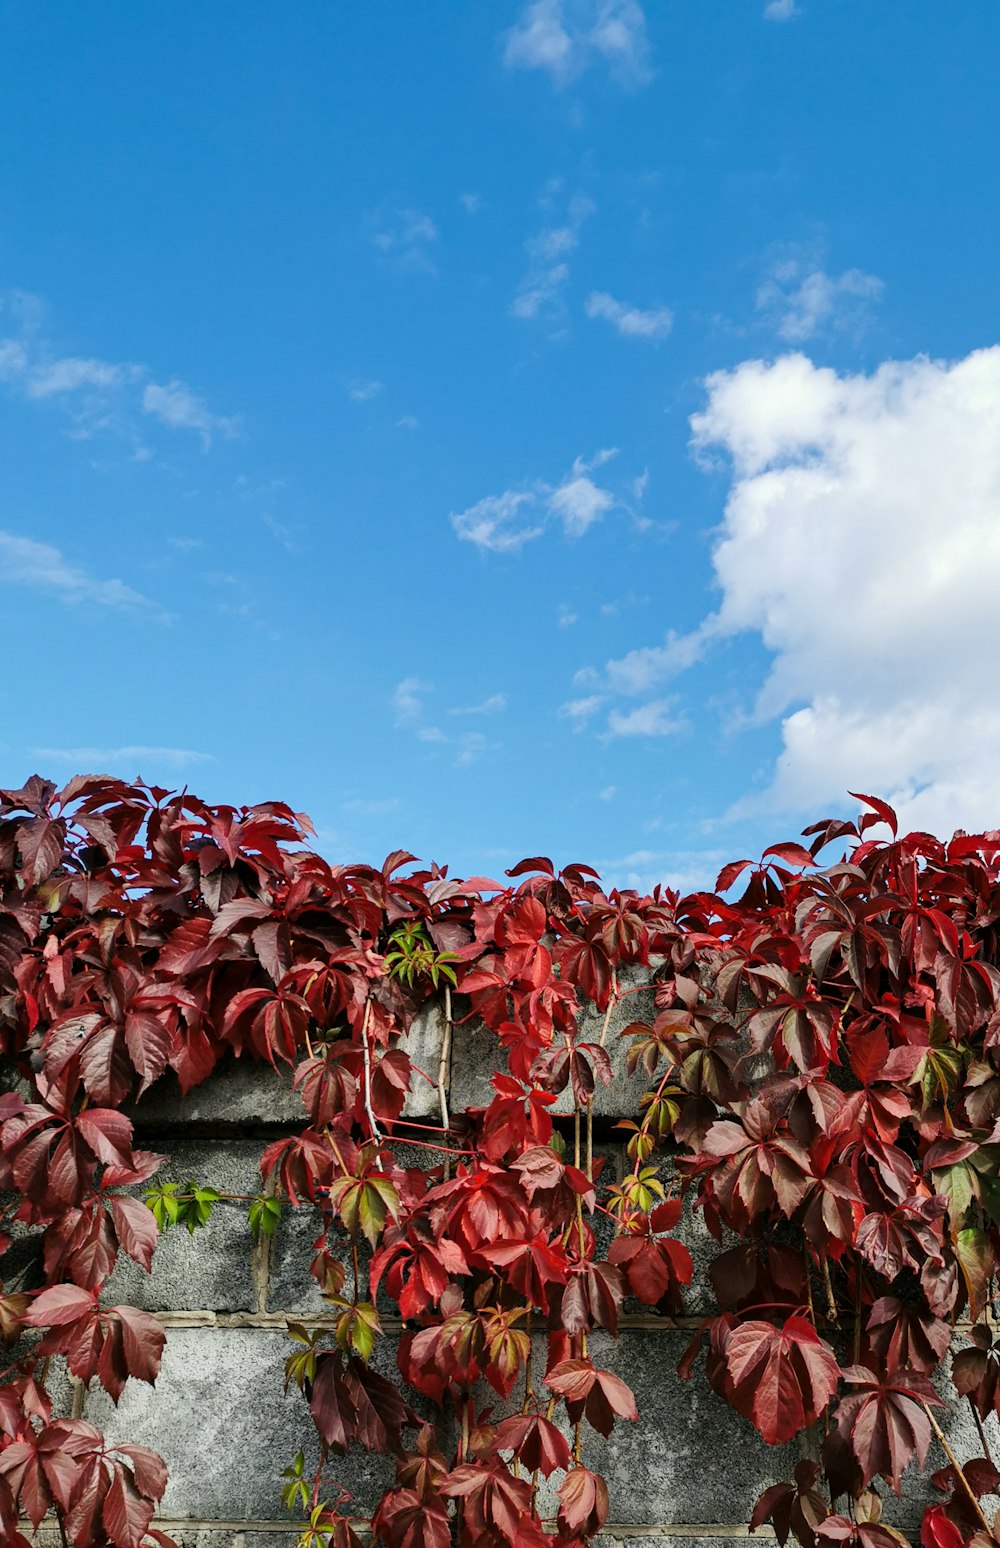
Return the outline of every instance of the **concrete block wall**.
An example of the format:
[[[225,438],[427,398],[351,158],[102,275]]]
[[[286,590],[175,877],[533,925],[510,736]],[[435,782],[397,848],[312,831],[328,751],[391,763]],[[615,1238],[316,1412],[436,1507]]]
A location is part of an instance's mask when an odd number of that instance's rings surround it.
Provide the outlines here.
[[[298,1532],[280,1504],[281,1473],[301,1448],[311,1464],[318,1448],[307,1408],[297,1389],[282,1392],[288,1320],[323,1321],[326,1310],[308,1270],[320,1217],[310,1210],[286,1211],[274,1239],[253,1245],[243,1205],[221,1203],[208,1226],[193,1236],[176,1226],[161,1238],[151,1276],[122,1260],[105,1297],[146,1308],[164,1324],[168,1340],[156,1388],[129,1381],[117,1409],[99,1388],[71,1395],[72,1411],[99,1425],[109,1437],[151,1446],[164,1456],[171,1475],[158,1523],[184,1548],[291,1548]],[[688,1383],[677,1377],[677,1364],[700,1317],[713,1309],[706,1269],[718,1250],[699,1217],[688,1211],[682,1230],[695,1259],[696,1283],[686,1301],[689,1315],[674,1322],[628,1307],[618,1342],[599,1332],[592,1341],[602,1363],[619,1373],[636,1393],[639,1423],[619,1423],[607,1441],[589,1432],[586,1460],[608,1480],[612,1511],[601,1548],[722,1548],[745,1539],[752,1506],[765,1487],[788,1478],[800,1454],[795,1447],[774,1451],[710,1390],[700,1370]],[[288,1083],[269,1070],[233,1062],[186,1098],[168,1084],[151,1092],[133,1113],[139,1143],[169,1156],[161,1176],[182,1185],[190,1179],[239,1195],[259,1191],[258,1157],[267,1141],[303,1123],[303,1109]],[[451,1110],[487,1102],[496,1058],[494,1040],[472,1023],[455,1026],[449,1075]],[[340,1463],[340,1478],[353,1497],[352,1513],[364,1519],[393,1475],[392,1460],[355,1449]],[[628,1164],[612,1120],[634,1113],[642,1081],[634,1089],[624,1073],[601,1098],[599,1142],[610,1175],[621,1176]],[[445,1026],[435,1007],[411,1033],[413,1060],[435,1079]],[[885,1512],[915,1539],[921,1505],[932,1493],[926,1481],[911,1477],[906,1503]],[[613,1013],[607,1044],[617,1063],[623,1062],[618,1029],[651,1009],[635,994]],[[960,1459],[979,1453],[971,1417],[957,1409],[949,1437]],[[436,1087],[418,1079],[408,1110],[414,1119],[438,1117]],[[400,1325],[388,1314],[375,1361],[385,1372],[396,1371],[393,1333]],[[430,1153],[413,1150],[403,1164],[418,1164]],[[931,1468],[945,1462],[932,1452]]]

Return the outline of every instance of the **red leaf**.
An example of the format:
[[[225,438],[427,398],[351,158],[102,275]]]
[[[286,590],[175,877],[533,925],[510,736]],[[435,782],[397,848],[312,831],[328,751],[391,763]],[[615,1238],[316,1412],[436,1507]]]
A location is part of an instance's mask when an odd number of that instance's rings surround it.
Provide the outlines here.
[[[66,1326],[90,1314],[98,1304],[96,1294],[72,1285],[62,1284],[43,1291],[35,1297],[30,1309],[24,1313],[23,1319],[28,1325],[36,1327]]]
[[[108,1200],[115,1229],[121,1247],[130,1257],[148,1272],[151,1268],[153,1256],[158,1240],[158,1231],[155,1218],[148,1206],[139,1200],[127,1196],[111,1195]]]
[[[114,1476],[104,1502],[102,1513],[103,1524],[116,1548],[140,1548],[153,1515],[153,1504],[141,1495],[130,1472],[120,1464],[115,1466]]]
[[[820,1339],[811,1323],[801,1316],[791,1316],[780,1329],[764,1321],[749,1321],[735,1328],[727,1336],[724,1347],[725,1364],[734,1390],[734,1404],[756,1427],[768,1444],[783,1444],[813,1422],[826,1407],[836,1391],[840,1372],[834,1352]]]

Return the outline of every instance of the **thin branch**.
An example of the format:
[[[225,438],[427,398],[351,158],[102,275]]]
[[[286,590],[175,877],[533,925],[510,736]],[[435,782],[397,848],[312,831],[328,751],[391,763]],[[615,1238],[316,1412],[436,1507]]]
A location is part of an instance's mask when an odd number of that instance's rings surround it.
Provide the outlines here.
[[[367,999],[361,1029],[361,1037],[363,1048],[364,1070],[364,1101],[366,1114],[370,1125],[371,1136],[377,1145],[381,1145],[383,1137],[375,1117],[372,1105],[371,1082],[371,1056],[367,1033],[370,1016],[371,1001]],[[381,1162],[376,1151],[376,1162],[378,1170],[382,1170]]]
[[[450,985],[445,984],[445,1025],[438,1067],[437,1087],[439,1100],[441,1121],[444,1130],[448,1132],[450,1125],[447,1084],[449,1073],[452,1039],[452,1010]],[[450,1177],[450,1160],[446,1156],[445,1165],[445,1178]]]
[[[987,1533],[991,1533],[990,1525],[982,1510],[978,1500],[945,1436],[928,1404],[924,1401],[922,1405],[936,1436],[942,1447],[950,1464],[968,1496],[974,1511]]]
[[[967,1394],[969,1403],[983,1450],[984,1457],[992,1464],[993,1460],[981,1416],[971,1394]]]

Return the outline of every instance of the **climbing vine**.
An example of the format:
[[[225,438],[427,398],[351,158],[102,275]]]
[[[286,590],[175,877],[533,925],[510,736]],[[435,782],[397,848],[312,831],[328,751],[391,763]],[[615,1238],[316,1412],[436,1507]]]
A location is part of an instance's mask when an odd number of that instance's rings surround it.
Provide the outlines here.
[[[392,1454],[397,1470],[369,1525],[386,1548],[576,1548],[608,1519],[608,1489],[590,1459],[588,1438],[638,1418],[633,1392],[599,1361],[595,1328],[615,1336],[627,1296],[672,1324],[692,1276],[681,1211],[699,1209],[720,1248],[709,1271],[716,1304],[681,1361],[775,1446],[801,1435],[806,1459],[758,1501],[751,1525],[772,1524],[780,1542],[894,1548],[900,1534],[881,1520],[882,1498],[937,1446],[939,1503],[924,1511],[924,1548],[985,1548],[998,1540],[983,1503],[1000,1488],[988,1437],[1000,1411],[1000,1348],[992,1321],[1000,1232],[1000,834],[898,836],[894,812],[866,796],[858,822],[827,821],[721,873],[714,893],[604,891],[590,867],[527,859],[496,880],[458,880],[399,851],[380,867],[332,865],[308,848],[309,821],[278,802],[238,809],[100,776],[77,777],[61,790],[37,776],[0,796],[0,1030],[15,1081],[0,1099],[0,1331],[11,1352],[0,1385],[0,1525],[5,1543],[25,1548],[18,1524],[53,1517],[73,1548],[171,1546],[153,1522],[167,1470],[151,1450],[106,1439],[86,1420],[55,1416],[47,1385],[53,1357],[118,1401],[127,1381],[156,1382],[166,1335],[154,1316],[107,1300],[106,1286],[120,1252],[150,1270],[160,1228],[199,1227],[220,1201],[209,1182],[158,1184],[161,1157],[134,1147],[131,1105],[171,1070],[188,1092],[227,1055],[285,1068],[303,1103],[303,1127],[263,1151],[260,1196],[243,1202],[255,1237],[272,1234],[284,1209],[320,1208],[324,1225],[311,1269],[331,1310],[323,1326],[292,1325],[287,1376],[307,1401],[320,1440],[317,1468],[294,1459],[283,1492],[308,1548],[357,1548],[357,1526],[336,1471],[349,1446]],[[623,1063],[649,1087],[625,1129],[630,1171],[607,1179],[594,1140],[594,1096]],[[491,1100],[471,1113],[448,1113],[448,1050],[481,1023],[497,1040]],[[446,1030],[438,1068],[414,1068],[406,1034],[429,998],[442,1004]],[[383,1332],[379,1297],[388,1297],[404,1323],[392,1381],[370,1359]],[[982,1455],[960,1465],[947,1440],[949,1408],[973,1415]],[[625,1026],[623,1062],[608,1031],[638,987],[652,991],[656,1015]],[[440,1123],[404,1118],[406,1095],[420,1081],[436,1089]],[[425,1166],[403,1166],[399,1142],[424,1147]]]

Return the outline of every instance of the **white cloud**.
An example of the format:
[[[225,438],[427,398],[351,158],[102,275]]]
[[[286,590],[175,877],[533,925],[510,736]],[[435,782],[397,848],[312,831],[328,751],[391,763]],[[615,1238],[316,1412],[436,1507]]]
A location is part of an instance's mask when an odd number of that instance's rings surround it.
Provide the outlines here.
[[[870,320],[871,308],[882,296],[885,287],[881,279],[857,269],[850,269],[834,277],[813,263],[798,257],[789,257],[775,263],[756,294],[757,309],[767,315],[781,337],[790,343],[802,343],[822,331],[847,330],[859,335]]]
[[[412,726],[419,721],[423,713],[423,697],[431,690],[429,685],[414,677],[408,677],[398,684],[393,693],[391,701],[397,726]]]
[[[413,431],[419,429],[419,421],[416,416],[409,414],[405,414],[396,421],[396,427],[406,430]]]
[[[26,389],[29,396],[37,398],[78,391],[87,387],[108,390],[118,387],[136,374],[136,367],[117,365],[102,360],[66,357],[34,366],[26,377]]]
[[[684,894],[694,891],[710,889],[722,864],[731,859],[731,854],[723,849],[696,851],[639,849],[620,856],[598,859],[595,863],[605,887],[616,886],[647,894],[657,885],[665,886]]]
[[[733,482],[713,559],[722,605],[697,633],[701,639],[756,633],[774,658],[756,706],[759,721],[782,717],[782,749],[767,790],[738,808],[817,812],[850,789],[872,791],[899,806],[905,823],[949,835],[954,828],[1000,827],[1000,704],[995,687],[1000,648],[1000,345],[951,363],[921,359],[883,364],[870,376],[840,375],[796,353],[769,364],[753,360],[709,378],[707,408],[692,419],[695,446],[723,448],[732,460]]]
[[[551,493],[547,506],[562,522],[567,537],[580,537],[615,505],[615,498],[609,491],[600,487],[584,472],[575,473]]]
[[[151,600],[118,579],[97,579],[67,560],[60,550],[53,545],[0,530],[0,583],[18,585],[49,594],[68,604],[90,604],[114,609],[155,614],[165,619],[167,615]]]
[[[206,450],[210,444],[213,434],[218,433],[230,439],[239,434],[239,421],[235,418],[219,416],[210,411],[206,403],[183,382],[175,378],[164,384],[151,382],[146,385],[142,398],[142,408],[171,429],[190,430],[199,433]]]
[[[664,645],[636,648],[620,658],[609,661],[605,670],[608,687],[615,693],[631,696],[644,695],[666,680],[694,664],[703,654],[706,636],[705,630],[699,630],[687,635],[679,635],[669,630]],[[612,611],[610,607],[601,611]]]
[[[107,748],[97,747],[33,748],[33,756],[50,761],[72,764],[80,769],[95,769],[127,766],[132,769],[143,765],[156,767],[180,768],[195,764],[202,764],[215,761],[213,755],[187,749],[139,745]]]
[[[433,256],[440,234],[433,220],[425,212],[412,208],[397,208],[390,213],[377,216],[372,242],[384,261],[398,268],[420,271],[433,275],[437,272]]]
[[[628,711],[614,710],[610,713],[604,735],[608,738],[631,737],[635,736],[658,737],[675,734],[686,729],[688,725],[683,718],[674,713],[676,700],[670,699],[657,699]]]
[[[473,192],[465,192],[459,195],[459,201],[465,210],[470,216],[479,213],[485,206],[486,201],[477,193]]]
[[[604,64],[620,84],[631,89],[646,84],[651,77],[645,15],[638,0],[532,0],[524,8],[514,28],[507,35],[503,61],[508,67],[545,70],[560,89],[595,65]]]
[[[600,450],[589,462],[577,457],[569,474],[556,487],[540,482],[527,490],[508,490],[499,495],[486,497],[464,511],[451,516],[452,527],[460,540],[471,542],[483,551],[512,552],[541,536],[547,523],[554,519],[561,524],[566,538],[577,539],[619,503],[616,496],[593,479],[592,472],[616,455],[615,449]]]
[[[521,320],[545,319],[556,320],[564,314],[563,293],[570,277],[570,267],[565,258],[577,248],[583,224],[594,213],[596,206],[587,196],[575,195],[567,204],[563,220],[558,224],[547,226],[525,241],[525,250],[529,259],[529,265],[509,309],[511,315]],[[551,201],[544,199],[543,204],[548,205]]]
[[[355,378],[348,385],[348,396],[352,401],[361,403],[370,401],[379,395],[384,389],[384,384],[376,379],[362,378]]]
[[[0,293],[0,312],[9,315],[17,332],[0,340],[0,379],[31,401],[59,400],[72,417],[72,427],[67,433],[74,440],[88,440],[97,432],[115,431],[136,437],[136,411],[140,408],[173,429],[192,429],[200,433],[206,450],[214,432],[232,436],[239,432],[239,420],[216,415],[181,381],[174,379],[164,385],[150,381],[148,368],[131,362],[114,362],[95,357],[61,355],[46,334],[47,309],[40,298],[19,292]],[[133,454],[137,460],[147,460],[151,454],[148,448],[136,444]]]
[[[559,712],[560,716],[570,721],[574,732],[582,732],[596,713],[601,709],[605,702],[605,697],[601,694],[595,694],[571,700],[561,706]]]
[[[617,795],[617,787],[613,785],[609,785],[599,792],[599,799],[605,802],[611,801]]]
[[[479,703],[471,706],[451,708],[448,712],[450,716],[471,716],[488,715],[501,712],[506,709],[508,701],[506,694],[499,692],[491,695]]]
[[[458,739],[455,763],[456,767],[467,767],[477,761],[490,747],[487,737],[483,733],[477,732],[465,732]]]
[[[526,521],[521,512],[536,505],[536,496],[530,491],[507,491],[500,495],[486,497],[464,511],[451,516],[452,527],[460,540],[471,542],[482,550],[498,552],[514,551],[541,535],[544,526]]]
[[[567,604],[560,603],[557,612],[557,626],[561,629],[569,628],[578,622],[578,614],[573,611]]]
[[[384,815],[396,810],[399,806],[399,798],[394,796],[382,799],[351,798],[343,802],[342,809],[353,816],[370,817]]]
[[[669,334],[673,325],[673,314],[668,308],[658,306],[644,310],[633,305],[616,299],[606,292],[591,292],[585,303],[586,316],[593,319],[602,319],[610,322],[623,337],[643,339],[657,343]]]
[[[766,20],[782,21],[787,20],[798,14],[796,0],[768,0],[763,13]]]

